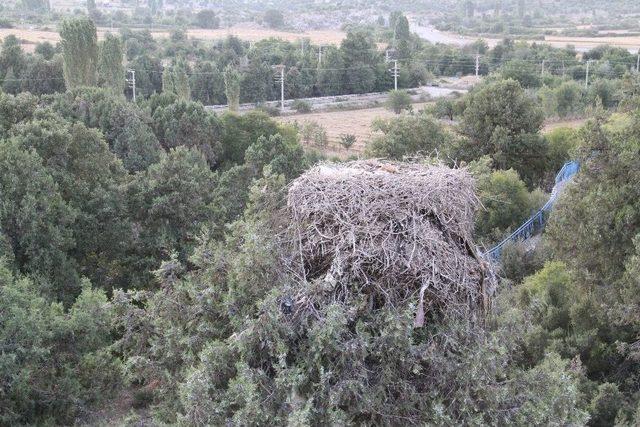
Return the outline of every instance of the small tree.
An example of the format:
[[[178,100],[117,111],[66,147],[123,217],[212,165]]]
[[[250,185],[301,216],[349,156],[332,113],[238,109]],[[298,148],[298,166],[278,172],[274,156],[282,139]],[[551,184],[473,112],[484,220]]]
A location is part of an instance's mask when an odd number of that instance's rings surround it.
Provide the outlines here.
[[[219,28],[220,23],[220,19],[218,18],[213,10],[206,9],[202,10],[196,14],[194,23],[201,28],[211,29],[215,29]]]
[[[230,64],[224,69],[225,94],[226,94],[229,110],[237,112],[239,109],[241,76],[237,69]]]
[[[387,104],[387,108],[397,114],[399,114],[404,110],[411,110],[411,98],[407,91],[401,90],[394,90],[389,93]]]
[[[87,18],[78,18],[63,21],[60,32],[62,49],[63,49],[63,69],[66,86],[68,90],[83,86],[96,86],[96,73],[98,58],[98,49],[96,28],[93,22]]]
[[[349,149],[350,148],[354,145],[357,140],[357,139],[356,135],[352,134],[343,134],[341,135],[340,136],[340,143],[345,149]]]
[[[284,26],[284,16],[279,10],[271,9],[266,11],[264,17],[264,21],[269,27],[274,28],[280,28]]]

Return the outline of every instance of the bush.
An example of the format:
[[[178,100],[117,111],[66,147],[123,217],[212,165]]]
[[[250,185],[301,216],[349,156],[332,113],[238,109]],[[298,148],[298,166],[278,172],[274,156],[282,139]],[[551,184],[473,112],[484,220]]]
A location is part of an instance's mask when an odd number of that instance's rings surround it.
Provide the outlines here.
[[[405,110],[411,110],[412,106],[412,102],[411,97],[406,91],[402,90],[395,90],[390,92],[387,101],[387,108],[397,114],[399,114]]]
[[[406,115],[386,120],[382,119],[374,121],[372,128],[375,132],[379,132],[367,146],[368,154],[375,157],[382,157],[399,160],[406,156],[413,156],[417,155],[430,156],[437,150],[447,151],[453,140],[454,136],[432,117],[424,113],[416,115]]]
[[[524,278],[533,274],[544,266],[540,254],[533,248],[528,248],[526,242],[518,242],[514,243],[510,242],[505,245],[502,250],[500,262],[500,269],[502,277],[516,284],[521,283]]]
[[[476,220],[476,231],[478,238],[494,242],[502,239],[508,231],[512,231],[519,226],[530,216],[531,212],[540,207],[534,207],[530,195],[525,184],[520,178],[517,172],[513,170],[498,170],[492,172],[487,176],[479,177],[478,182],[478,191],[480,199],[484,208],[478,212]]]
[[[328,139],[326,130],[323,126],[314,121],[306,121],[302,126],[302,138],[305,144],[311,145],[309,144],[315,145],[321,147],[325,147],[328,143]]]
[[[345,149],[349,149],[350,148],[354,145],[357,140],[357,139],[356,135],[352,134],[343,134],[341,135],[340,136],[340,143]]]
[[[312,111],[312,107],[310,103],[306,101],[302,100],[295,100],[292,105],[293,109],[297,112],[302,114],[304,113],[308,113]]]

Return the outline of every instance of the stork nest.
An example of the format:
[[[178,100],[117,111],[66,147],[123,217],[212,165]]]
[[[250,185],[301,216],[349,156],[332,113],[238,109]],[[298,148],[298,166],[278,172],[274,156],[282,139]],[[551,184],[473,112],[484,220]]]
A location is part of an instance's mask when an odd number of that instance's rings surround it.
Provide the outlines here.
[[[472,238],[474,212],[479,205],[473,179],[466,170],[414,163],[397,163],[368,160],[339,164],[325,163],[311,169],[293,182],[288,190],[287,209],[290,221],[287,231],[287,240],[295,245],[287,262],[300,280],[289,303],[295,316],[319,315],[320,308],[327,303],[350,301],[354,294],[364,295],[370,308],[416,302],[415,326],[422,326],[427,315],[452,315],[478,318],[479,312],[486,312],[493,286],[484,262],[477,254]]]

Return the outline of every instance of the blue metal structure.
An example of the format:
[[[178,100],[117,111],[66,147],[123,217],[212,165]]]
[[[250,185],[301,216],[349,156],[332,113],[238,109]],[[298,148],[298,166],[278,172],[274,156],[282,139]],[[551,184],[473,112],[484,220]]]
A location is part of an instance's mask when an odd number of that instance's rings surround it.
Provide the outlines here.
[[[531,217],[514,232],[496,246],[484,254],[485,258],[491,261],[499,261],[504,247],[508,242],[514,242],[523,241],[538,233],[543,230],[549,217],[550,212],[554,205],[565,184],[573,178],[579,170],[580,165],[575,160],[565,163],[558,173],[555,180],[555,184],[550,197],[546,204],[535,214]]]

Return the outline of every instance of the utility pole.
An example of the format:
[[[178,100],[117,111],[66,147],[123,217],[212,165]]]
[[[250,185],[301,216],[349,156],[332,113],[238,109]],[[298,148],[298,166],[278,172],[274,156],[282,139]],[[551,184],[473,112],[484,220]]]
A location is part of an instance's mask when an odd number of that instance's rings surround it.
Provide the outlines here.
[[[564,80],[565,77],[565,72],[566,74],[565,67],[565,62],[563,59],[562,64],[562,76]]]
[[[639,49],[637,57],[636,72],[639,73],[640,73],[640,51]]]
[[[279,66],[274,66],[274,70],[275,69],[277,74],[276,75],[275,79],[276,83],[280,83],[280,87],[281,97],[280,96],[281,111],[284,112],[284,81],[285,79],[284,74],[285,66],[283,65],[277,65]]]
[[[399,72],[397,62],[397,60],[393,60],[394,66],[390,71],[391,71],[392,75],[394,78],[394,90],[398,90],[398,80]]]
[[[542,61],[541,72],[541,76],[544,76],[545,68],[545,60]]]
[[[126,79],[127,84],[128,82],[128,87],[132,89],[132,99],[135,104],[136,100],[136,85],[135,70],[131,69],[128,69],[127,72],[130,76],[130,77]]]
[[[589,88],[588,87],[589,83],[589,75],[591,59],[587,61],[586,74],[585,87]]]
[[[480,59],[480,55],[478,54],[476,54],[475,59],[475,76],[478,77],[479,77],[480,64],[479,59]]]
[[[322,47],[324,46],[320,45],[319,48],[318,65],[321,65],[322,61]]]

